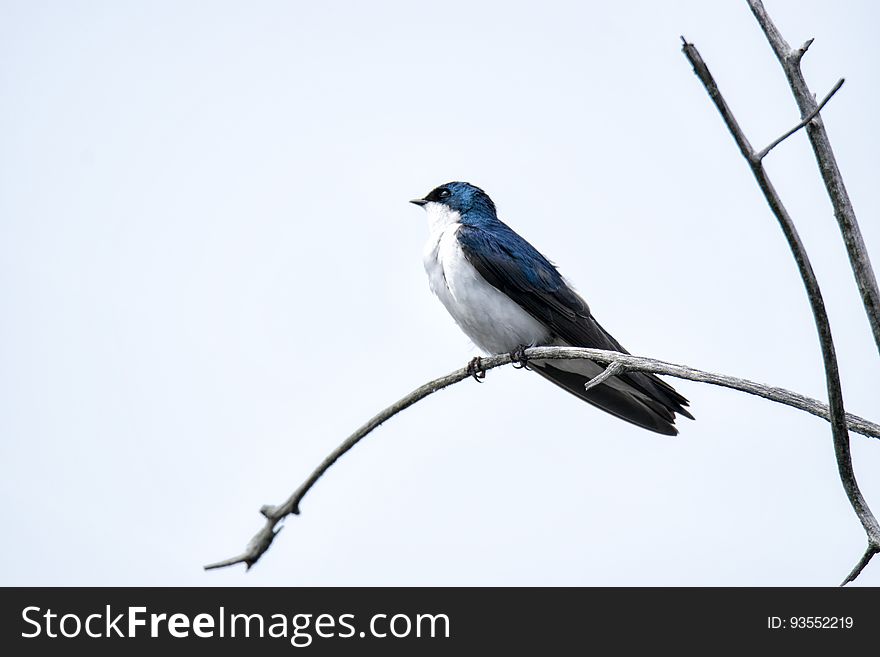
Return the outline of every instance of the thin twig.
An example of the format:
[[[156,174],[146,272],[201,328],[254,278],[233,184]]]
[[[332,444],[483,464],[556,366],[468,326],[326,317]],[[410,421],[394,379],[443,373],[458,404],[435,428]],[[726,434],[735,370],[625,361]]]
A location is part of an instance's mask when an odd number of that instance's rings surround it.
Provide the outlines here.
[[[613,376],[623,373],[626,369],[625,365],[619,361],[610,362],[603,371],[588,381],[584,386],[584,390],[587,391],[597,386]]]
[[[728,106],[708,68],[695,46],[683,39],[683,52],[692,65],[695,73],[706,89],[739,147],[783,232],[793,255],[807,293],[819,337],[825,371],[834,446],[840,477],[847,496],[867,535],[870,547],[880,546],[880,527],[861,493],[853,471],[846,417],[842,394],[837,360],[829,321],[819,285],[805,249],[794,224],[766,172]]]
[[[739,378],[700,370],[659,360],[597,349],[566,347],[536,347],[523,350],[524,359],[563,360],[585,359],[608,366],[592,381],[610,371],[614,375],[617,366],[624,370],[667,375],[682,379],[733,389],[801,410],[826,420],[830,418],[829,407],[819,401],[792,391]],[[305,495],[325,472],[346,452],[381,424],[427,396],[470,377],[471,373],[467,366],[421,386],[379,413],[351,435],[330,454],[283,504],[276,506],[265,506],[260,510],[266,520],[264,525],[248,544],[243,554],[204,567],[215,569],[243,563],[249,568],[268,550],[278,532],[277,526],[287,515],[299,513],[299,504]],[[872,438],[880,438],[880,425],[854,415],[847,415],[847,422],[853,431]],[[482,368],[487,371],[514,362],[510,353],[482,358]]]
[[[806,126],[807,135],[810,141],[838,223],[878,350],[880,350],[880,291],[857,219],[821,117],[817,117]],[[800,67],[800,62],[814,39],[809,40],[800,48],[792,49],[783,37],[767,13],[761,0],[748,0],[748,4],[780,63],[787,78],[802,117],[808,117],[816,108],[816,101],[806,82]]]
[[[770,151],[789,137],[804,127],[820,114],[820,112],[836,92],[841,88],[845,81],[842,77],[813,111],[797,125],[786,133],[775,140],[765,148],[755,154],[754,157],[757,161],[763,160]]]

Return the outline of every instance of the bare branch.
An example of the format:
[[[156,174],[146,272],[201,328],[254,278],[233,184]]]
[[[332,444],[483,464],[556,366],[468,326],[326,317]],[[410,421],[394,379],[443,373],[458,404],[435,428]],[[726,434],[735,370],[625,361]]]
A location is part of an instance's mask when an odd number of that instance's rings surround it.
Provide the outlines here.
[[[697,76],[703,84],[712,100],[715,104],[743,156],[751,163],[754,155],[754,150],[748,140],[722,95],[706,64],[693,44],[686,41],[685,36],[681,36],[683,51],[692,65]]]
[[[796,126],[754,155],[755,159],[762,160],[771,150],[812,121],[821,111],[831,98],[841,87],[844,83],[844,78],[841,78],[816,108],[804,119]]]
[[[785,236],[796,263],[809,299],[820,342],[826,377],[826,387],[828,391],[833,440],[839,475],[848,498],[868,537],[869,547],[880,547],[880,526],[867,504],[857,483],[853,469],[846,418],[836,354],[826,309],[819,285],[805,249],[794,224],[767,174],[729,108],[708,68],[696,48],[682,37],[684,53],[721,114],[724,121],[737,143]],[[782,37],[774,30],[773,39]]]
[[[850,262],[878,350],[880,350],[880,291],[857,219],[821,117],[817,117],[806,125],[806,129],[846,247]],[[816,101],[806,82],[800,67],[801,59],[813,40],[811,39],[798,49],[791,49],[767,13],[761,0],[748,0],[748,4],[769,42],[784,71],[802,116],[807,117],[817,108]]]
[[[482,370],[487,370],[528,359],[563,360],[587,359],[608,367],[586,385],[598,385],[598,377],[608,378],[625,370],[668,375],[678,378],[737,390],[801,410],[826,420],[830,419],[829,407],[819,401],[788,390],[730,376],[708,372],[677,364],[605,350],[568,347],[535,347],[524,350],[521,354],[506,354],[484,357],[481,362]],[[278,532],[277,526],[287,515],[299,513],[299,503],[321,476],[346,452],[381,424],[427,396],[470,377],[470,367],[464,367],[421,386],[379,413],[351,435],[331,453],[284,503],[278,506],[264,506],[260,511],[266,519],[265,524],[251,540],[242,554],[207,566],[206,569],[215,569],[243,563],[249,568],[267,551]],[[880,425],[853,415],[847,415],[847,422],[853,431],[869,437],[880,438]]]

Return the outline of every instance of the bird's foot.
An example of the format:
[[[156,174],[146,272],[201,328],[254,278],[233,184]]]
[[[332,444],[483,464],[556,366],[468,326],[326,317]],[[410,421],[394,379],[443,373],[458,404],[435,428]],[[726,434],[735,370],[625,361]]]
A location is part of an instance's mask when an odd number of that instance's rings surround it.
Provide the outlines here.
[[[467,370],[468,374],[474,378],[478,383],[482,383],[482,379],[484,379],[486,375],[486,370],[483,368],[481,356],[476,356],[468,363]]]
[[[526,367],[528,361],[528,357],[525,352],[526,346],[521,345],[517,348],[509,353],[514,368],[518,369],[522,369]]]

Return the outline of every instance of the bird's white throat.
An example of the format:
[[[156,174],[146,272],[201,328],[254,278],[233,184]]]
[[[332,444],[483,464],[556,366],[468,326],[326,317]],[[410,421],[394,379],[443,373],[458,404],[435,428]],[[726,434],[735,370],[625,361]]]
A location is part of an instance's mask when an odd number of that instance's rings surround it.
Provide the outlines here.
[[[443,204],[435,202],[429,202],[424,207],[426,211],[428,219],[430,233],[432,239],[439,239],[440,235],[448,228],[452,226],[460,223],[461,217],[460,213]]]
[[[548,336],[547,328],[532,317],[507,296],[488,283],[467,260],[455,235],[461,226],[461,214],[440,203],[432,202],[425,205],[428,216],[430,234],[424,250],[424,264],[431,288],[463,331],[480,348],[489,354],[515,350],[518,346],[537,344]]]

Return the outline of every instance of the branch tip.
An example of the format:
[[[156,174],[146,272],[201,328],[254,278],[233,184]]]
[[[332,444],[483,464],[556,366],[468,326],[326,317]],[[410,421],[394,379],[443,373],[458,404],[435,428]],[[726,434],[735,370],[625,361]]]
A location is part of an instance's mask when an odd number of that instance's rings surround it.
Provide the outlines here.
[[[803,57],[806,53],[816,38],[811,38],[804,42],[799,48],[794,51],[793,56],[795,61],[799,62]]]
[[[869,545],[862,557],[840,585],[842,587],[843,587],[852,582],[857,578],[868,564],[875,554],[880,553],[880,547],[872,542],[869,542]]]

